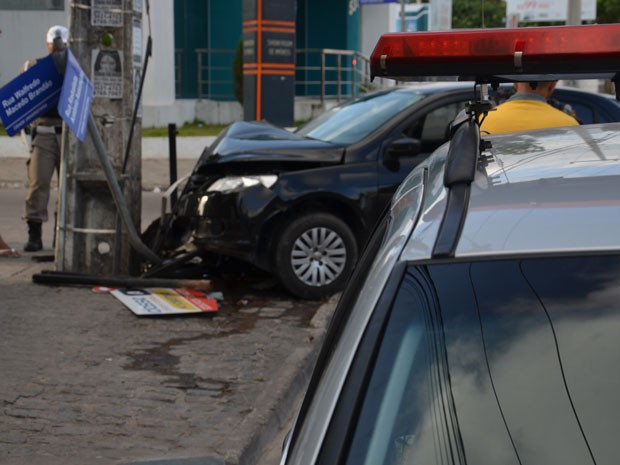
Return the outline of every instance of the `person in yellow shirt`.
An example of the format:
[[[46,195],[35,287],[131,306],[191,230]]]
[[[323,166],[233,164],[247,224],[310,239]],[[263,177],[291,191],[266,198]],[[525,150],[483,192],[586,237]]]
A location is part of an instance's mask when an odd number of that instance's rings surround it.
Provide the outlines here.
[[[497,106],[494,110],[488,112],[487,116],[481,120],[481,133],[486,134],[496,134],[508,132],[546,128],[578,125],[580,123],[575,118],[551,105],[547,101],[550,97],[558,81],[547,81],[545,82],[514,82],[515,92],[507,101]]]

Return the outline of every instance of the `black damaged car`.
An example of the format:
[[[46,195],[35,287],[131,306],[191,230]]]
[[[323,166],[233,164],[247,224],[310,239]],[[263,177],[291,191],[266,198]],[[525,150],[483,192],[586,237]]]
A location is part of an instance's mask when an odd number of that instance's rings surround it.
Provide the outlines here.
[[[180,247],[190,245],[204,262],[216,266],[224,258],[240,259],[276,276],[288,291],[301,298],[318,299],[331,295],[343,288],[374,225],[396,189],[409,172],[445,141],[447,126],[473,96],[473,85],[453,82],[394,88],[365,95],[325,113],[293,132],[262,122],[237,122],[225,129],[201,155],[172,211],[150,226],[144,235],[145,242],[161,255],[174,256]],[[569,104],[585,122],[620,121],[620,106],[612,99],[578,90],[557,89],[554,96],[564,104]]]

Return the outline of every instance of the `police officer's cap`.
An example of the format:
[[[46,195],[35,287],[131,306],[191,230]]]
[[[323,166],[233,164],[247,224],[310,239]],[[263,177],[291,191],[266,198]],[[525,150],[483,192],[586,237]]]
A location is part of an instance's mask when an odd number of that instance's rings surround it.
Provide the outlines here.
[[[53,43],[55,38],[60,37],[65,44],[67,44],[69,36],[69,32],[67,28],[59,25],[55,25],[50,28],[47,33],[46,40],[47,38],[47,43]]]

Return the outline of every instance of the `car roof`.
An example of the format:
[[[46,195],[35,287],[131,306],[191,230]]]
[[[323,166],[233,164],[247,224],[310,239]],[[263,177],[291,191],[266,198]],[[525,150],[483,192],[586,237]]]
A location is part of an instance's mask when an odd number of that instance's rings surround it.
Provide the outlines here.
[[[467,214],[454,256],[461,257],[577,251],[620,250],[620,239],[616,236],[620,226],[620,161],[620,122],[601,125],[581,126],[512,133],[487,137],[493,147],[482,154],[485,160],[477,169],[471,191]],[[422,193],[416,191],[415,196],[424,195],[419,210],[419,222],[404,248],[401,258],[405,260],[422,260],[431,258],[447,201],[446,189],[444,185],[444,168],[447,151],[447,144],[429,158],[420,169],[425,169],[429,174]],[[412,184],[419,184],[419,174],[405,181],[395,196],[392,206],[393,222],[399,223],[400,202],[412,202],[404,192],[409,192]]]

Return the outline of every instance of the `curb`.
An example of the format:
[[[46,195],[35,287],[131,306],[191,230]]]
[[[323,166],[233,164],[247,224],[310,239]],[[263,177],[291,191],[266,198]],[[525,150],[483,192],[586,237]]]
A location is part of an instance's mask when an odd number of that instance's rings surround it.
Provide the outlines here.
[[[280,378],[287,381],[275,397],[279,399],[268,418],[263,418],[255,430],[254,434],[240,453],[237,460],[236,465],[256,465],[267,448],[276,438],[283,428],[287,426],[296,414],[300,397],[307,386],[314,368],[328,324],[339,300],[340,292],[320,306],[311,322],[311,327],[315,329],[310,347],[295,350],[287,359],[283,365]],[[257,404],[261,403],[261,398],[257,398]],[[253,412],[248,419],[252,419]]]

